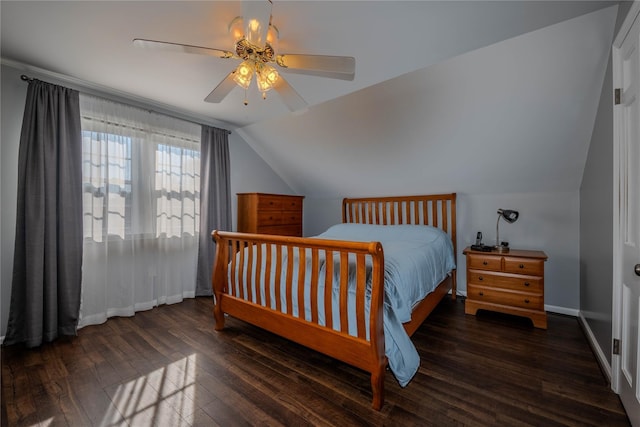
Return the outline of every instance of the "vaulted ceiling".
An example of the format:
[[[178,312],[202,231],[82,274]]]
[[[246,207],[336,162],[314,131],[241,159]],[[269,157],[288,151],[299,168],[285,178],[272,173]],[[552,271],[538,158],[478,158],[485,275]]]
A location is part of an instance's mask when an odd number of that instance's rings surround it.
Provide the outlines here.
[[[290,113],[274,93],[265,100],[249,89],[249,106],[243,106],[244,92],[237,87],[221,104],[209,104],[202,100],[237,63],[205,56],[144,50],[133,47],[130,40],[139,37],[227,49],[233,44],[226,25],[242,11],[240,2],[177,1],[0,2],[2,58],[57,73],[118,93],[126,94],[194,116],[217,119],[239,134],[297,193],[318,197],[339,197],[349,194],[423,193],[432,191],[505,192],[569,191],[579,188],[611,44],[616,16],[616,2],[576,1],[442,1],[273,1],[273,22],[280,28],[280,52],[355,56],[357,77],[351,82],[294,74],[283,74],[310,106],[306,111]]]

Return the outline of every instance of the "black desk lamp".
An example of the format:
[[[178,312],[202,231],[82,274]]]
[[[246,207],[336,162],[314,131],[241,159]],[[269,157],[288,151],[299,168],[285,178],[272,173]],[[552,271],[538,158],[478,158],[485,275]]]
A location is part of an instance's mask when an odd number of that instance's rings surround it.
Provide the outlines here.
[[[508,252],[509,250],[508,244],[502,245],[499,238],[499,227],[500,219],[503,218],[506,222],[511,223],[515,222],[519,216],[519,212],[514,210],[498,209],[497,213],[498,215],[498,219],[496,225],[496,244],[495,249],[499,252]]]

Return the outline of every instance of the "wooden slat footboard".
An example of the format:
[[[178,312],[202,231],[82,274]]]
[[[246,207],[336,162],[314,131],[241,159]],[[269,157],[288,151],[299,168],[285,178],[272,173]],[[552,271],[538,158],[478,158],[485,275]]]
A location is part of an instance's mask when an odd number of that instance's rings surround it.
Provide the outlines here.
[[[211,234],[217,246],[213,277],[213,289],[215,298],[214,313],[217,331],[224,327],[224,313],[228,314],[371,373],[373,409],[381,410],[384,398],[384,376],[386,364],[383,326],[384,270],[384,258],[382,246],[377,242],[366,243],[215,231]],[[371,276],[371,298],[366,298],[367,276]],[[348,286],[349,276],[355,277],[355,291]],[[355,309],[355,316],[348,316],[347,305]]]

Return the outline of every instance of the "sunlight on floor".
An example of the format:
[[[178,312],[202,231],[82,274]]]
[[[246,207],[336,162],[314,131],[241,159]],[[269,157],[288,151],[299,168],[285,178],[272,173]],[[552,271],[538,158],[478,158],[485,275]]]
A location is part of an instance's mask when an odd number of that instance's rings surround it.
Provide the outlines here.
[[[167,425],[176,426],[189,425],[193,422],[195,389],[196,365],[196,353],[119,386],[111,396],[112,403],[101,421],[100,426],[130,425],[135,426]]]

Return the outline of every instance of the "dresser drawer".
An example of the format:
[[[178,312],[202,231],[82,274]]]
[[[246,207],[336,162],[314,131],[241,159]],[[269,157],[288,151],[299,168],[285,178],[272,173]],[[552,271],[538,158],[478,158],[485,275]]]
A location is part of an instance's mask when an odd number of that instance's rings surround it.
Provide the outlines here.
[[[281,212],[282,218],[281,224],[301,224],[302,222],[302,213],[299,209],[298,211],[285,211]]]
[[[280,211],[269,210],[258,211],[257,215],[258,223],[263,226],[274,225],[278,225],[283,224],[283,219]]]
[[[501,269],[501,258],[494,256],[472,255],[467,255],[468,268],[485,270],[500,271]]]
[[[297,197],[293,197],[289,198],[290,197],[284,197],[281,201],[282,203],[281,208],[286,211],[301,211],[302,209],[302,199]]]
[[[262,196],[258,198],[257,207],[258,211],[269,210],[282,210],[282,198],[273,196]]]
[[[268,226],[259,226],[257,232],[257,233],[262,234],[280,235],[289,236],[301,236],[302,232],[302,225],[278,225]]]
[[[542,275],[544,271],[544,260],[532,259],[527,259],[504,256],[504,271],[508,273],[522,274],[531,275]]]
[[[505,274],[493,274],[485,271],[469,270],[467,279],[470,283],[482,286],[488,286],[536,293],[537,292],[543,293],[543,281],[542,277]]]
[[[535,310],[543,310],[544,300],[543,295],[537,294],[532,294],[487,288],[470,284],[469,285],[467,291],[467,298],[481,302]]]

